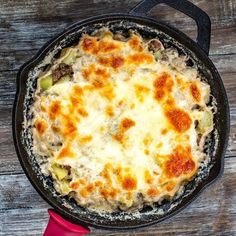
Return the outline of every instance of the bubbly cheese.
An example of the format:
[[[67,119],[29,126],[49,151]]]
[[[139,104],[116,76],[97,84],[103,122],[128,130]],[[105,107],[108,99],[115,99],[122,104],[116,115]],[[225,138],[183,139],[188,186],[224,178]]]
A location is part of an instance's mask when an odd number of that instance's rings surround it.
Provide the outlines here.
[[[166,54],[168,61],[155,58],[155,54],[148,49],[148,43],[138,35],[133,33],[128,40],[117,40],[111,32],[103,30],[100,35],[94,36],[84,35],[77,46],[73,47],[58,59],[46,74],[53,76],[53,85],[46,90],[42,91],[39,78],[36,100],[33,107],[34,115],[33,123],[34,145],[35,154],[46,156],[48,161],[47,167],[54,180],[55,188],[63,195],[70,195],[81,205],[107,211],[124,210],[142,207],[144,203],[149,204],[173,197],[179,190],[183,183],[191,180],[196,173],[201,162],[206,156],[199,145],[199,139],[201,135],[194,122],[199,120],[205,110],[211,111],[206,104],[209,98],[210,90],[209,85],[201,81],[196,69],[187,67],[184,60],[180,61],[184,64],[181,70],[174,68],[174,61],[180,57],[175,51],[160,49],[159,53]],[[74,75],[57,79],[69,68],[70,65]],[[58,69],[58,65],[63,62],[69,62],[64,71]],[[207,128],[208,134],[212,129],[212,124]],[[196,106],[201,107],[196,113]]]

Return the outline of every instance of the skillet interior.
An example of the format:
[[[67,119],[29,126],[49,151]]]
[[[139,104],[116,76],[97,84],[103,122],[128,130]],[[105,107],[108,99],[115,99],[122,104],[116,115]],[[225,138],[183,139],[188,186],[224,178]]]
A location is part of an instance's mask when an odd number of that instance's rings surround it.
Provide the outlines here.
[[[18,75],[16,100],[15,101],[13,116],[13,133],[17,153],[23,167],[30,181],[43,198],[50,204],[64,217],[75,223],[91,226],[97,226],[105,228],[116,229],[132,228],[144,226],[161,221],[177,212],[193,200],[203,188],[215,179],[222,172],[223,166],[223,159],[228,137],[229,123],[229,115],[227,97],[220,77],[212,63],[198,45],[180,32],[146,17],[139,17],[117,14],[115,15],[103,16],[86,20],[73,26],[47,44],[40,51],[37,56],[28,63],[22,67]],[[208,165],[201,168],[195,178],[187,184],[182,194],[173,199],[171,202],[166,201],[160,206],[157,205],[153,208],[149,207],[145,207],[140,211],[133,213],[129,213],[119,212],[110,214],[106,213],[99,214],[78,206],[74,201],[65,197],[61,197],[54,189],[51,178],[43,176],[32,152],[32,137],[30,129],[23,129],[22,124],[24,117],[31,120],[30,113],[30,108],[33,102],[33,93],[36,87],[36,79],[39,72],[44,69],[50,58],[58,53],[61,48],[69,46],[78,41],[82,33],[92,33],[103,26],[107,26],[111,31],[115,32],[119,31],[127,35],[129,29],[135,30],[141,34],[145,39],[157,37],[163,42],[165,47],[174,47],[181,53],[187,54],[190,58],[188,64],[197,66],[200,72],[210,85],[213,96],[216,98],[217,106],[217,113],[215,116],[215,127],[205,150],[210,157],[210,161]]]

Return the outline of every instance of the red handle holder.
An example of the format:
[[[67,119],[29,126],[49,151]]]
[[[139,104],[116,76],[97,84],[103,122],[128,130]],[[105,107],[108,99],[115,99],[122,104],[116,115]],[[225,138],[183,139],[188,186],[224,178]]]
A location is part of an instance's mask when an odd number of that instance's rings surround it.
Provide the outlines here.
[[[46,228],[44,233],[43,236],[82,236],[90,233],[90,230],[87,228],[69,222],[56,213],[56,212],[51,209],[49,209],[48,212],[50,217]]]

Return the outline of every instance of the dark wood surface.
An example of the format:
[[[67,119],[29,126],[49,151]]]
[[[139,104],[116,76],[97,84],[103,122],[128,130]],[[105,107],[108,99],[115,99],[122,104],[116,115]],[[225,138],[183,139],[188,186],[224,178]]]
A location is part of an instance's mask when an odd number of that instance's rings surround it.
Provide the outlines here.
[[[16,74],[20,66],[32,57],[42,45],[72,23],[88,17],[104,13],[117,12],[127,12],[140,0],[125,0],[121,1],[111,0],[66,0],[62,1],[42,0],[0,0],[0,235],[42,235],[48,219],[47,210],[49,206],[35,191],[24,174],[16,155],[13,144],[11,130],[11,111],[14,99]],[[236,0],[193,0],[191,1],[208,13],[212,22],[212,30],[210,56],[221,75],[226,88],[230,104],[231,120],[231,128],[229,144],[225,159],[225,169],[223,177],[206,189],[196,201],[179,214],[164,222],[150,227],[123,233],[119,232],[111,232],[92,229],[92,235],[225,235],[236,235],[236,68],[235,64],[236,54]],[[196,25],[192,20],[168,7],[162,5],[150,11],[150,16],[179,28],[192,38],[196,37]]]

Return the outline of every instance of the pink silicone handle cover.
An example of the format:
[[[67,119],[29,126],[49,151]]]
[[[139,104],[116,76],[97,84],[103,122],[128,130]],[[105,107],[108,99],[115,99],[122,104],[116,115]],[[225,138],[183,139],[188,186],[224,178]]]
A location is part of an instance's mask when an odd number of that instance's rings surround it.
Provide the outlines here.
[[[63,218],[54,211],[50,209],[49,208],[48,212],[50,216],[49,221],[47,225],[46,229],[43,235],[44,236],[81,236],[87,234],[89,234],[89,229],[69,222]]]

